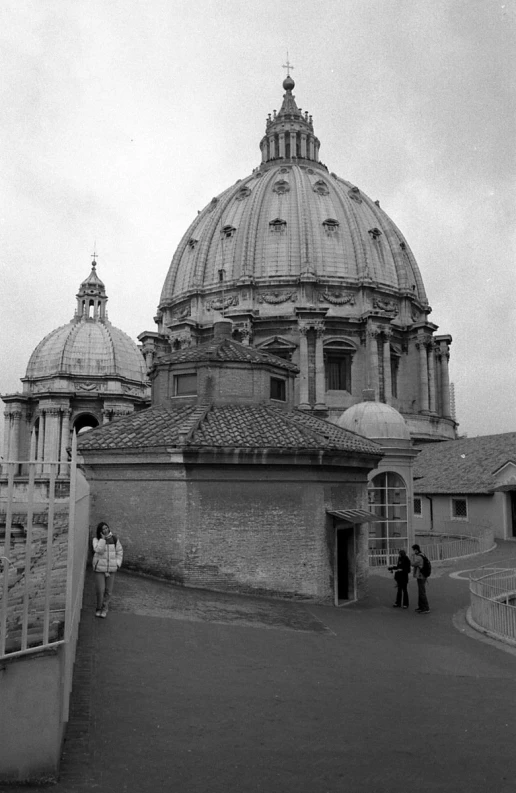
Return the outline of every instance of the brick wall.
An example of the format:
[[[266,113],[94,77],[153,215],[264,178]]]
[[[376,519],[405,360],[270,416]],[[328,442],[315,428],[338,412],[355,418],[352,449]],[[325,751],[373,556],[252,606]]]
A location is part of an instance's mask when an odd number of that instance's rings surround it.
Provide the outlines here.
[[[333,601],[334,532],[333,521],[325,510],[363,507],[366,502],[366,472],[358,469],[252,465],[193,465],[169,464],[161,466],[129,465],[110,467],[97,464],[86,469],[92,490],[92,529],[99,520],[106,520],[124,544],[124,564],[130,568],[164,577],[186,585],[231,591],[263,593],[328,601]],[[367,541],[357,527],[357,579],[360,594],[364,595],[367,579]]]

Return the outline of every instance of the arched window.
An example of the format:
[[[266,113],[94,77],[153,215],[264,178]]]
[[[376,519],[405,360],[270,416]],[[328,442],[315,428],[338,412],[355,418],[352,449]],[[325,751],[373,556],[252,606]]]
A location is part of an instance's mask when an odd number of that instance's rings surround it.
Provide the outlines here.
[[[344,341],[330,341],[324,344],[325,379],[326,383],[326,391],[335,390],[351,393],[352,389],[352,361],[355,350],[354,346]]]
[[[99,422],[95,416],[91,414],[85,413],[79,416],[74,420],[73,425],[75,430],[78,435],[86,431],[94,428],[98,426]]]
[[[376,475],[371,481],[368,490],[370,510],[383,519],[371,524],[369,536],[369,550],[370,558],[376,559],[378,564],[392,564],[401,548],[407,550],[408,538],[407,503],[407,493],[406,484],[402,477],[394,472],[383,472]]]

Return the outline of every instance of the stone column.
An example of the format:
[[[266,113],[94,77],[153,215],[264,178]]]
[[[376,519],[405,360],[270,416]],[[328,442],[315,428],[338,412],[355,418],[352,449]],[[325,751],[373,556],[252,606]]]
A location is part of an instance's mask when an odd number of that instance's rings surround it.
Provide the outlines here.
[[[276,154],[276,143],[274,135],[273,135],[269,138],[270,144],[270,157],[271,159],[275,158]]]
[[[307,323],[299,322],[298,327],[300,335],[299,342],[299,366],[300,370],[299,381],[299,407],[303,409],[308,409],[310,408],[308,396],[308,353],[307,334],[309,327]]]
[[[430,341],[427,348],[428,362],[429,386],[429,411],[435,413],[436,411],[436,387],[435,364],[435,347],[433,341]]]
[[[6,463],[10,458],[10,449],[11,427],[11,423],[10,412],[6,411],[4,413],[4,430],[3,453],[3,458]]]
[[[9,452],[10,460],[17,462],[19,462],[20,446],[20,423],[22,415],[20,410],[15,410],[11,412],[11,420],[10,435]]]
[[[301,157],[306,159],[307,153],[306,138],[306,134],[301,133]]]
[[[285,133],[279,133],[279,157],[285,158]]]
[[[366,386],[374,391],[375,399],[378,399],[379,393],[379,378],[378,355],[378,341],[379,330],[371,325],[367,331],[368,359],[368,364],[367,381]]]
[[[389,328],[384,331],[383,352],[383,362],[384,384],[384,395],[385,403],[390,405],[392,401],[392,388],[391,365],[391,361],[390,340],[392,336],[392,332]]]
[[[425,337],[421,336],[416,345],[419,351],[419,373],[420,395],[420,411],[428,412],[429,408],[428,387],[428,365],[426,341]]]
[[[58,408],[54,407],[50,407],[46,409],[44,452],[44,472],[48,473],[51,469],[50,462],[56,462],[59,458],[59,436],[60,412]]]
[[[290,135],[290,156],[292,157],[296,157],[297,155],[297,137],[295,132],[291,132]]]
[[[325,398],[325,372],[324,357],[323,340],[325,327],[323,322],[314,322],[313,326],[316,332],[315,365],[316,404],[314,409],[326,409]]]
[[[38,461],[37,472],[42,474],[42,464],[44,456],[44,445],[45,433],[46,417],[46,413],[44,409],[40,408],[39,422],[38,443],[37,447],[36,458]]]
[[[443,416],[446,418],[451,418],[450,386],[449,379],[449,370],[448,366],[449,358],[449,348],[447,342],[440,342],[441,352],[441,395],[443,410]]]
[[[68,476],[68,459],[67,448],[69,444],[70,432],[70,410],[65,408],[62,412],[61,427],[61,443],[60,456],[61,464],[59,470],[59,474],[63,476]]]

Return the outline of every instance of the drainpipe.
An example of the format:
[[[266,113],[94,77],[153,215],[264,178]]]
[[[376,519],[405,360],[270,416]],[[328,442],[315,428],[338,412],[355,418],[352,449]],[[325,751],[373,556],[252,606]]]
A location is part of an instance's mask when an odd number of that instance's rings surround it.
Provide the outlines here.
[[[434,527],[433,506],[433,498],[430,496],[426,495],[425,497],[429,500],[430,504],[430,530],[433,531]]]

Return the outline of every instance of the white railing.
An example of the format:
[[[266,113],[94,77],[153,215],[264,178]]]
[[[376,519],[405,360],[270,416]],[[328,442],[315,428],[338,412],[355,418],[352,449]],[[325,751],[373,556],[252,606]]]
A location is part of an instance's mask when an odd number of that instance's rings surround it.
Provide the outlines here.
[[[423,553],[433,562],[451,560],[487,552],[494,547],[494,529],[485,527],[478,536],[437,534],[416,535],[415,542],[419,544]],[[369,548],[369,567],[387,567],[397,564],[398,550],[391,547],[390,550]],[[410,554],[410,550],[405,542],[399,546],[404,549]]]
[[[87,531],[76,537],[75,522],[76,509],[88,510],[87,495],[82,497],[76,505],[76,438],[74,434],[71,461],[64,477],[62,461],[29,462],[10,461],[2,464],[2,478],[0,482],[0,523],[5,525],[0,536],[0,658],[33,652],[69,641],[79,617],[88,538]],[[20,477],[19,471],[27,474]]]
[[[489,568],[485,567],[470,574],[470,586],[471,616],[474,624],[516,646],[516,569]]]
[[[416,541],[420,546],[423,553],[433,562],[449,560],[468,556],[486,552],[494,547],[494,529],[486,528],[478,536],[464,535],[448,535],[444,534],[434,535],[416,535]],[[424,541],[431,538],[432,542]]]

